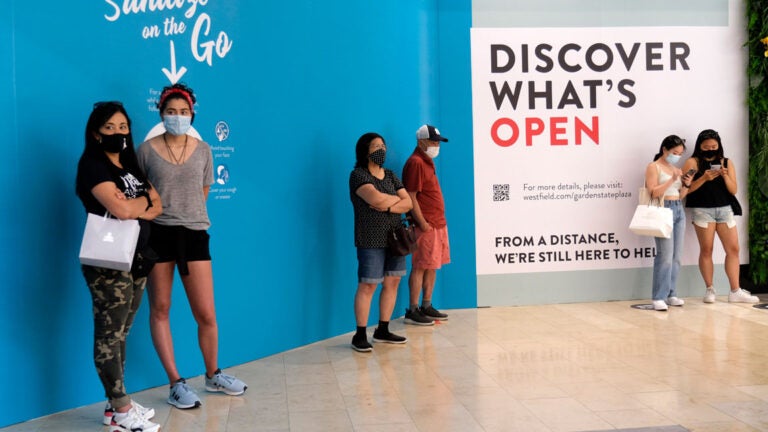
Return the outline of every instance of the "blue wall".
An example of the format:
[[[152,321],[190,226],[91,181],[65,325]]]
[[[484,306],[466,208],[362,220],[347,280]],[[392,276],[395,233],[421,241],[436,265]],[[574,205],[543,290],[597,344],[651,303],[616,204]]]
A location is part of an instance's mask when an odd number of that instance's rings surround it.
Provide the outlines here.
[[[189,8],[124,15],[112,23],[106,19],[122,1],[77,2],[11,0],[0,17],[0,56],[11,61],[0,62],[0,135],[9,164],[1,171],[3,210],[0,220],[0,270],[4,276],[5,301],[0,302],[0,371],[22,378],[20,392],[0,392],[0,427],[104,399],[92,362],[92,330],[90,298],[79,270],[77,254],[85,217],[74,192],[75,165],[82,149],[84,124],[94,100],[122,100],[134,122],[133,133],[137,144],[159,119],[151,102],[154,92],[170,82],[160,69],[171,69],[169,42],[174,42],[177,69],[187,68],[181,80],[194,88],[199,98],[195,127],[211,145],[226,147],[215,160],[228,166],[232,193],[214,193],[209,203],[216,300],[219,321],[221,367],[231,366],[354,330],[352,302],[356,284],[356,265],[347,179],[354,161],[354,143],[360,134],[374,130],[386,137],[390,150],[387,165],[399,172],[415,144],[414,131],[424,122],[435,123],[450,140],[437,160],[447,204],[453,261],[439,276],[434,301],[444,309],[476,306],[472,170],[469,38],[470,0],[361,2],[350,0],[267,2],[209,0],[190,17],[182,15]],[[166,383],[149,338],[146,301],[129,338],[127,381],[130,392]],[[203,373],[194,324],[182,288],[174,290],[172,320],[179,370],[191,377]],[[204,13],[210,17],[210,33],[202,42],[225,32],[233,47],[224,56],[212,56],[211,65],[194,57],[191,41],[192,26]],[[185,33],[142,39],[142,30],[172,18],[187,25]],[[229,139],[218,143],[213,127],[223,119],[230,127]],[[407,286],[403,282],[395,315],[400,316],[407,302]],[[373,307],[370,323],[379,319]]]

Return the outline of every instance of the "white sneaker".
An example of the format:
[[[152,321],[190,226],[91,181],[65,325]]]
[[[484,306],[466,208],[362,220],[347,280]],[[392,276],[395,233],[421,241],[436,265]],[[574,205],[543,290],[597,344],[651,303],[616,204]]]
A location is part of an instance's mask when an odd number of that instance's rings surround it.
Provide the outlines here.
[[[684,305],[684,300],[674,296],[672,296],[667,299],[666,303],[670,306],[676,306],[680,307]]]
[[[714,303],[716,300],[716,293],[713,287],[709,286],[711,287],[707,287],[705,295],[703,299],[704,304],[705,303]]]
[[[666,302],[662,300],[654,300],[652,301],[654,310],[659,311],[667,311],[668,307]]]
[[[136,409],[132,408],[127,413],[121,413],[115,412],[112,418],[109,430],[111,432],[156,432],[160,430],[160,425],[149,421],[140,416]]]
[[[137,411],[138,415],[147,420],[149,420],[155,416],[155,410],[151,408],[144,407],[134,400],[131,400],[132,408]],[[111,421],[115,411],[112,407],[109,401],[107,401],[104,412],[103,420],[103,424],[107,426],[111,425]]]
[[[757,303],[761,300],[756,296],[752,296],[750,292],[740,288],[736,291],[730,291],[728,298],[729,302],[738,303]]]

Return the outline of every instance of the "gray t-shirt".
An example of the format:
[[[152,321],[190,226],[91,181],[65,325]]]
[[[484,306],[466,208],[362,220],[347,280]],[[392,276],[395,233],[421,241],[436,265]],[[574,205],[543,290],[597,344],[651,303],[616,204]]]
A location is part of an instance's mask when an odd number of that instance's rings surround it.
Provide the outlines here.
[[[138,161],[140,166],[145,172],[149,181],[159,192],[163,207],[163,213],[153,221],[159,224],[169,226],[183,226],[192,230],[206,230],[210,227],[203,187],[213,184],[213,159],[210,146],[206,142],[200,141],[189,159],[180,165],[170,163],[159,155],[148,141],[141,144],[137,152]]]

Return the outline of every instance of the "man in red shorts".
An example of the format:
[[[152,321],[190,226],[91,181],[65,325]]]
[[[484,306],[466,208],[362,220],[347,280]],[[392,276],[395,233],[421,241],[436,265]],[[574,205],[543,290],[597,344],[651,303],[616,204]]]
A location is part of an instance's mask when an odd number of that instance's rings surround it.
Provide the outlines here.
[[[404,185],[412,200],[413,208],[411,212],[412,220],[416,225],[417,247],[412,257],[412,268],[409,279],[410,297],[410,306],[406,311],[404,323],[418,325],[433,325],[435,320],[447,320],[449,316],[435,309],[431,302],[436,276],[436,272],[441,266],[450,262],[448,235],[443,196],[437,177],[433,159],[438,155],[441,143],[449,141],[433,126],[424,124],[416,131],[417,146],[413,153],[405,163],[402,178]],[[423,293],[421,307],[418,303],[420,293]]]

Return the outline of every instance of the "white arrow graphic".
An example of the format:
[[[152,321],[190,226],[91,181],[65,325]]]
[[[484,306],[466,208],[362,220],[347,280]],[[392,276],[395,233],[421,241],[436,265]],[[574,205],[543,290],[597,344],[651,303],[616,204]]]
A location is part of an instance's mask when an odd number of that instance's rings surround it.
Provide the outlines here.
[[[171,84],[176,84],[179,80],[186,72],[186,68],[182,66],[177,73],[176,67],[175,50],[173,41],[170,41],[171,64],[171,68],[170,72],[167,68],[162,68],[162,71],[171,82]]]

